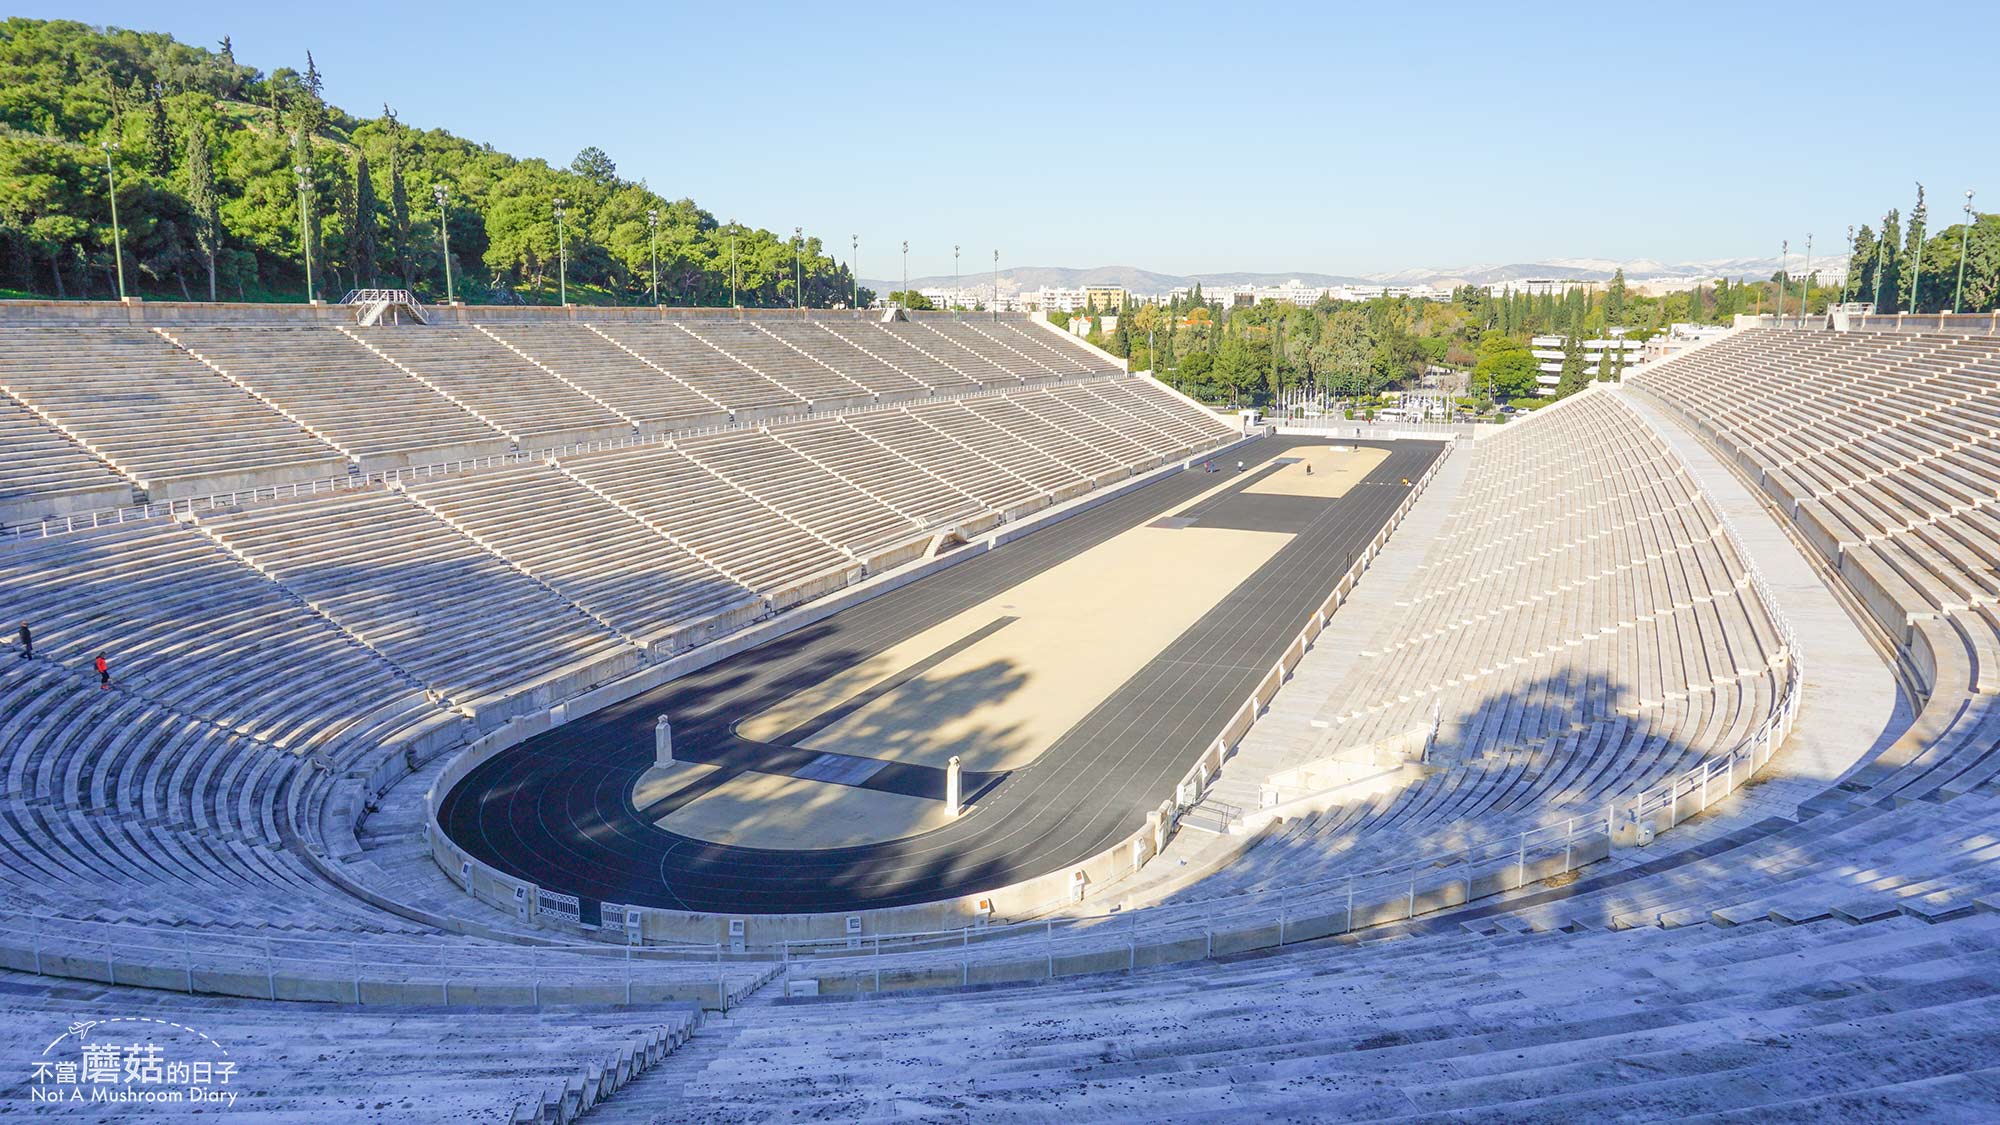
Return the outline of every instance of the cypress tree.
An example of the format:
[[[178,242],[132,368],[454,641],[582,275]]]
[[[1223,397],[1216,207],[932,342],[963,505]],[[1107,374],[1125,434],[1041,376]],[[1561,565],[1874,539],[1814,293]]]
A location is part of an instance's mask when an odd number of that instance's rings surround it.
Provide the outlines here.
[[[1908,280],[1902,284],[1905,297],[1901,307],[1911,312],[1922,311],[1919,307],[1920,295],[1915,288],[1921,284],[1921,260],[1927,213],[1923,187],[1920,182],[1917,186],[1917,200],[1910,217],[1910,223],[1905,236],[1904,260],[1908,265]]]
[[[161,84],[156,81],[150,87],[150,115],[148,131],[148,168],[155,176],[166,177],[172,170],[172,150],[167,111],[163,101]]]
[[[209,301],[216,301],[216,262],[221,233],[218,202],[213,176],[206,132],[198,121],[190,126],[187,142],[188,203],[193,217],[195,241],[205,260],[208,278]]]
[[[377,219],[378,203],[373,187],[366,154],[359,154],[356,161],[353,214],[348,225],[350,260],[357,288],[373,288],[377,281]]]

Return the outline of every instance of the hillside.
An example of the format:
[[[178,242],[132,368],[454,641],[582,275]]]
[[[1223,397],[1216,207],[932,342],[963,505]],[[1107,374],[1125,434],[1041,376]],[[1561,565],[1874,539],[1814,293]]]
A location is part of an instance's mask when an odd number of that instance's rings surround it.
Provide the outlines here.
[[[648,211],[658,212],[658,288],[663,303],[726,305],[730,298],[730,236],[710,211],[620,177],[609,155],[587,148],[566,168],[510,155],[444,130],[419,130],[401,124],[388,106],[376,117],[358,117],[321,99],[321,78],[309,54],[268,74],[237,62],[226,38],[214,50],[180,43],[167,35],[11,17],[0,23],[0,291],[0,295],[82,298],[115,297],[117,274],[104,146],[110,144],[128,292],[159,299],[298,300],[306,293],[298,167],[310,168],[306,194],[317,296],[336,300],[347,288],[380,285],[412,288],[428,299],[444,298],[445,268],[434,185],[443,185],[454,289],[461,300],[555,302],[559,269],[555,200],[562,199],[571,302],[648,303],[653,282]],[[740,303],[761,306],[793,304],[796,246],[771,231],[744,229],[736,237]],[[808,235],[804,244],[805,303],[826,306],[851,300],[853,279]]]

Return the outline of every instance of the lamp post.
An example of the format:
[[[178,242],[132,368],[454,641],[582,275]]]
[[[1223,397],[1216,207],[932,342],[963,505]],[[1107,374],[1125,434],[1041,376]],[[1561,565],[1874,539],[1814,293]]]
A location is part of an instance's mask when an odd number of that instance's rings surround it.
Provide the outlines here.
[[[558,230],[559,272],[559,304],[567,308],[566,285],[566,238],[565,231],[566,201],[559,197],[553,200],[553,214]]]
[[[728,225],[729,230],[730,248],[731,308],[740,307],[738,303],[737,237],[737,225],[735,220],[731,219]]]
[[[451,260],[449,246],[447,201],[447,188],[441,183],[433,184],[433,196],[440,211],[440,229],[444,270],[447,289],[447,305],[455,304],[451,268]]]
[[[1802,325],[1809,314],[1809,289],[1811,273],[1810,266],[1812,252],[1813,234],[1809,232],[1806,240],[1805,263],[1803,269],[1800,314]]]
[[[122,303],[126,298],[125,281],[122,257],[122,238],[117,209],[115,174],[111,155],[120,150],[118,145],[107,142],[101,145],[105,155],[114,243],[114,255],[119,299]]]
[[[997,323],[998,306],[997,293],[999,262],[1000,254],[996,247],[993,253],[992,298],[990,305],[992,319]]]
[[[1855,227],[1849,223],[1846,234],[1846,240],[1849,251],[1848,258],[1848,273],[1852,275],[1855,244]],[[1843,278],[1842,295],[1842,301],[1846,301],[1850,293],[1849,286],[1855,279],[1851,276]]]
[[[803,242],[802,227],[795,226],[795,306],[803,310],[803,293],[802,266]]]
[[[952,299],[952,309],[955,319],[958,317],[962,300],[962,284],[960,264],[960,245],[955,243],[953,247],[954,257],[954,287]]]
[[[858,234],[851,234],[851,248],[850,265],[852,288],[852,306],[858,311],[859,307],[858,294]]]
[[[1965,201],[1964,208],[1965,220],[1962,233],[1961,256],[1952,308],[1954,315],[1960,311],[1966,262],[1969,249],[1969,237],[1974,218],[1974,214],[1972,206],[1973,190],[1967,189],[1965,193]]]
[[[658,210],[650,208],[647,213],[651,262],[651,276],[652,302],[656,308],[660,305],[658,285],[657,231],[659,215]]]
[[[301,210],[301,236],[306,275],[306,290],[309,305],[315,300],[315,290],[313,282],[313,261],[310,216],[308,206],[308,196],[311,188],[310,169],[304,165],[296,165],[294,169],[297,181]]]
[[[909,306],[907,256],[909,249],[909,244],[907,240],[903,240],[901,245],[902,249],[902,293],[901,302],[904,309]]]

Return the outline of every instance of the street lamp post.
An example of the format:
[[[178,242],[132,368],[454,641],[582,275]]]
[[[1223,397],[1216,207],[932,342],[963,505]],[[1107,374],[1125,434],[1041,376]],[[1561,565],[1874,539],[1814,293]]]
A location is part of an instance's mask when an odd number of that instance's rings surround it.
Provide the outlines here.
[[[447,201],[447,188],[441,183],[433,185],[433,195],[440,212],[440,228],[444,270],[447,289],[447,305],[455,304],[451,266],[449,243]]]
[[[728,225],[729,229],[730,249],[731,305],[732,309],[739,307],[738,300],[737,239],[738,231],[736,221],[731,219]]]
[[[657,231],[659,214],[657,209],[649,209],[647,213],[651,262],[651,278],[652,302],[656,308],[660,305],[658,286]]]
[[[1962,233],[1961,256],[1952,308],[1954,314],[1960,312],[1966,263],[1969,249],[1969,237],[1974,218],[1974,214],[1972,206],[1973,190],[1967,189],[1965,193],[1964,215],[1965,219]]]
[[[308,196],[311,188],[310,169],[304,165],[296,165],[294,169],[297,181],[301,210],[301,236],[306,275],[306,288],[309,305],[315,300],[315,288],[313,282],[313,261],[310,216],[308,206]]]
[[[960,266],[960,244],[954,244],[954,287],[952,299],[953,317],[957,319],[962,303],[962,278]]]
[[[990,302],[991,318],[997,323],[998,306],[997,293],[999,262],[1000,255],[997,247],[993,252],[992,297]]]
[[[852,288],[852,305],[858,312],[859,308],[858,293],[858,234],[852,234],[851,239],[850,267]]]
[[[566,201],[559,197],[553,200],[553,213],[558,229],[559,273],[559,302],[563,307],[567,308],[566,285],[566,240],[565,231]]]
[[[122,303],[126,298],[125,280],[122,256],[122,238],[117,209],[115,174],[111,155],[120,150],[118,145],[106,142],[101,145],[105,155],[114,243],[114,255],[119,299]]]
[[[795,306],[803,310],[803,293],[802,266],[803,242],[802,227],[795,226]]]
[[[907,309],[909,304],[907,255],[909,248],[908,240],[903,240],[901,245],[902,249],[902,291],[901,302],[903,307]]]

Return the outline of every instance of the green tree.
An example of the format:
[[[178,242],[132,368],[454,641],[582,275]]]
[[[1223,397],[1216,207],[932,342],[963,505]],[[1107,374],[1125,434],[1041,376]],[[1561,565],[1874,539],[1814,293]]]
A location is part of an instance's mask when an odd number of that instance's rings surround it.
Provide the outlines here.
[[[1563,347],[1564,356],[1557,386],[1557,397],[1565,397],[1583,389],[1588,385],[1587,364],[1580,340],[1573,335],[1566,338]]]
[[[357,288],[378,287],[378,201],[374,191],[367,156],[359,153],[355,161],[353,207],[348,226],[348,260]]]
[[[1532,394],[1537,386],[1538,366],[1526,343],[1505,333],[1487,332],[1480,340],[1473,376],[1474,389],[1484,389],[1494,401],[1506,401]]]
[[[192,220],[192,231],[206,270],[209,302],[217,301],[217,258],[222,246],[222,231],[206,129],[202,123],[196,121],[188,130],[186,167],[188,183],[187,198]]]
[[[1901,295],[1898,308],[1913,312],[1921,311],[1919,304],[1920,295],[1915,288],[1922,283],[1921,272],[1927,209],[1923,187],[1920,182],[1917,186],[1917,199],[1910,216],[1903,253],[1903,260],[1906,266],[1901,279]]]
[[[1626,280],[1621,266],[1615,270],[1614,275],[1607,287],[1604,311],[1606,325],[1619,325],[1623,323],[1627,290]]]
[[[167,110],[162,95],[162,85],[156,81],[148,86],[150,113],[148,121],[148,172],[157,177],[165,177],[171,174],[173,157]]]

